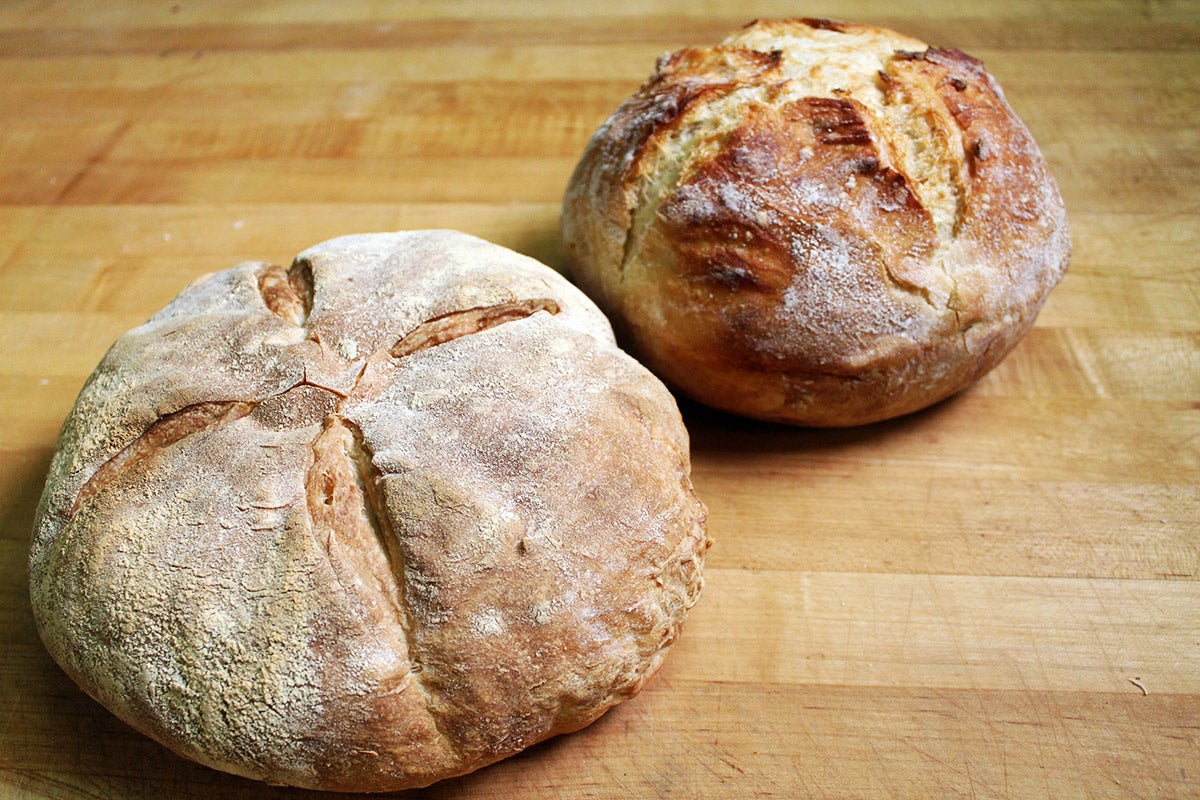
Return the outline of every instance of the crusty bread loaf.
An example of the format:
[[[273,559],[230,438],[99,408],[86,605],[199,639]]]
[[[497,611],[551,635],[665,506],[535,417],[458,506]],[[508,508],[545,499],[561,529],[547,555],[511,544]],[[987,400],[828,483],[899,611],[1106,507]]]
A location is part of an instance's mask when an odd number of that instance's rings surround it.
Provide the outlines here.
[[[1026,332],[1068,263],[1070,245],[1062,200],[1036,144],[980,62],[958,51],[938,49],[888,30],[825,20],[757,21],[715,47],[686,49],[661,58],[653,77],[592,136],[563,200],[562,234],[571,275],[611,316],[624,343],[659,375],[699,401],[735,413],[789,423],[838,426],[871,422],[920,409],[966,387],[998,362]]]
[[[220,769],[274,783],[343,791],[380,791],[425,785],[496,761],[550,736],[578,729],[639,690],[658,666],[701,588],[705,512],[691,489],[687,436],[672,398],[659,381],[615,346],[607,319],[567,280],[531,259],[463,234],[436,231],[350,236],[304,251],[290,269],[250,262],[196,281],[150,321],[119,339],[89,379],[64,427],[39,510],[30,563],[32,605],[40,632],[52,655],[83,688],[130,724],[185,756]]]

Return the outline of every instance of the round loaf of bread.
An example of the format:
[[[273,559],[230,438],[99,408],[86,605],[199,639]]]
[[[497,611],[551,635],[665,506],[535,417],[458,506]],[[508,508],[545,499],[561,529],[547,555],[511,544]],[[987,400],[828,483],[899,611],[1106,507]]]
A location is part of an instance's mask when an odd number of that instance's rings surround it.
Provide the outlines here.
[[[288,268],[252,262],[199,279],[146,324],[120,337],[87,382],[63,429],[38,513],[30,564],[32,606],[49,652],[75,681],[123,720],[191,760],[272,783],[341,791],[380,791],[420,786],[481,767],[554,735],[581,728],[640,689],[659,665],[700,591],[706,515],[691,488],[687,435],[673,399],[661,383],[615,345],[608,321],[586,297],[550,268],[493,244],[452,231],[345,236],[308,249]]]
[[[837,426],[867,423],[918,410],[961,390],[1000,361],[1025,333],[1067,266],[1070,247],[1063,201],[1034,141],[980,62],[956,50],[938,49],[886,29],[821,20],[757,21],[715,47],[686,49],[661,58],[653,77],[593,135],[566,190],[561,229],[571,277],[612,317],[622,343],[667,381],[703,403],[734,413],[795,424]]]

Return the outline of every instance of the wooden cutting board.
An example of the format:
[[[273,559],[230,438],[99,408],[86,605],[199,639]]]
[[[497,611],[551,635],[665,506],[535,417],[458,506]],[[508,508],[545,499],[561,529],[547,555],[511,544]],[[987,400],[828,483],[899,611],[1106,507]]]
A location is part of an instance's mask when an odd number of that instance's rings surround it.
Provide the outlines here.
[[[424,227],[461,228],[561,267],[557,222],[562,188],[590,132],[649,75],[657,55],[683,45],[711,43],[754,16],[822,15],[882,24],[983,58],[1043,147],[1067,200],[1075,246],[1073,264],[1025,342],[978,386],[939,407],[890,423],[844,431],[790,429],[732,419],[685,403],[697,489],[710,508],[713,539],[706,592],[664,668],[643,693],[581,733],[549,742],[499,765],[411,796],[453,798],[1109,798],[1200,798],[1200,35],[1200,6],[1193,2],[842,2],[534,2],[146,3],[0,3],[0,543],[0,796],[27,798],[301,797],[188,764],[134,733],[77,690],[46,655],[34,630],[24,582],[31,521],[59,426],[86,376],[115,337],[152,314],[195,276],[251,259],[285,263],[303,247],[342,233]]]

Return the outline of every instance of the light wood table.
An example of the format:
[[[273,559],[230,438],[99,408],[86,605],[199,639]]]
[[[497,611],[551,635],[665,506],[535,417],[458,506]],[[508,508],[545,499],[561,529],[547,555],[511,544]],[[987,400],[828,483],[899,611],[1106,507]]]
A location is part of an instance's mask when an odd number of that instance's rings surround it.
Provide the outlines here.
[[[1043,147],[1069,206],[1076,255],[1030,335],[1000,367],[960,397],[909,418],[850,431],[810,431],[740,421],[683,404],[693,441],[695,485],[712,512],[707,591],[666,665],[643,693],[579,734],[556,739],[502,764],[414,795],[435,798],[1200,798],[1200,4],[1193,2],[754,2],[540,2],[138,3],[0,3],[0,768],[0,797],[130,798],[301,797],[188,764],[127,728],[74,687],[47,656],[33,629],[24,566],[33,515],[58,429],[84,379],[115,337],[144,320],[196,276],[246,260],[286,262],[303,247],[342,233],[428,227],[461,228],[561,267],[557,228],[560,194],[590,132],[647,77],[658,54],[688,44],[713,42],[754,17],[802,13],[883,24],[983,58]]]

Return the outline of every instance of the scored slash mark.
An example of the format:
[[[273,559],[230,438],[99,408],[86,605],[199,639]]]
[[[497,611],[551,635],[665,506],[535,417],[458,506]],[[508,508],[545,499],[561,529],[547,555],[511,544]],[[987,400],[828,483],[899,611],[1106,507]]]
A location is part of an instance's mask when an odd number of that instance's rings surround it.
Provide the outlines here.
[[[548,297],[514,301],[447,313],[423,322],[399,340],[388,351],[392,358],[401,358],[464,336],[480,332],[503,324],[530,316],[539,311],[545,311],[553,315],[559,313],[559,305]]]
[[[235,421],[250,414],[259,403],[240,401],[201,402],[162,417],[152,424],[144,433],[102,465],[82,487],[66,515],[71,516],[116,477],[117,473],[194,433]]]
[[[276,315],[297,326],[302,327],[306,324],[313,304],[314,286],[310,263],[303,261],[296,261],[288,271],[278,265],[269,265],[259,277],[258,288],[265,305]]]

